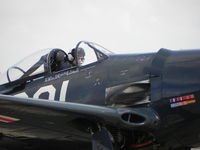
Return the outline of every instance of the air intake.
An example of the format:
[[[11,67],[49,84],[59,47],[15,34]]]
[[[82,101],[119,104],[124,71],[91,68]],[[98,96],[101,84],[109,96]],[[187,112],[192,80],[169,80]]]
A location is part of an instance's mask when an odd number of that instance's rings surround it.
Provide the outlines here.
[[[123,120],[129,123],[133,123],[137,124],[144,123],[145,122],[145,118],[142,116],[136,114],[130,113],[126,113],[121,116],[122,120]]]

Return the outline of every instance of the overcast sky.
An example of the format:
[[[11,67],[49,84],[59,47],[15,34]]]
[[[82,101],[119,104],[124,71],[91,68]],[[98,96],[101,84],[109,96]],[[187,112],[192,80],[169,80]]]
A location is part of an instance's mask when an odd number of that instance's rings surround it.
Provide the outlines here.
[[[73,48],[76,43],[81,40],[93,41],[117,53],[140,53],[144,52],[157,51],[161,48],[176,49],[192,49],[200,48],[200,0],[0,0],[0,57],[0,72],[6,71],[4,70],[30,54],[41,49],[57,47],[61,48],[67,51],[72,48]]]

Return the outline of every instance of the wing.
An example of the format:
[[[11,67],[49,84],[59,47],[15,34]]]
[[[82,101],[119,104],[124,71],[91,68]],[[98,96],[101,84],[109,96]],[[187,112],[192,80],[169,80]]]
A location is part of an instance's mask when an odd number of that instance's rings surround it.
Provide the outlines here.
[[[155,112],[150,108],[146,107],[136,108],[111,108],[107,107],[90,105],[74,103],[54,101],[37,99],[29,98],[24,98],[12,96],[4,95],[0,95],[0,128],[3,133],[7,135],[29,137],[52,138],[60,139],[64,138],[68,138],[70,140],[91,140],[87,129],[96,125],[111,125],[119,128],[134,129],[138,128],[145,129],[151,129],[155,128],[155,124],[159,119]]]

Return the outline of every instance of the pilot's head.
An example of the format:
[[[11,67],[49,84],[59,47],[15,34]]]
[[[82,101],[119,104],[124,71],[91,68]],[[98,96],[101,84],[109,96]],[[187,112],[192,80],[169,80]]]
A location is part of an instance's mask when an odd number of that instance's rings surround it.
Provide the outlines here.
[[[85,52],[83,48],[80,47],[76,49],[72,49],[71,53],[72,57],[70,56],[71,57],[70,60],[71,62],[72,60],[73,65],[77,65],[80,66],[84,63],[85,57],[84,59],[85,55]]]

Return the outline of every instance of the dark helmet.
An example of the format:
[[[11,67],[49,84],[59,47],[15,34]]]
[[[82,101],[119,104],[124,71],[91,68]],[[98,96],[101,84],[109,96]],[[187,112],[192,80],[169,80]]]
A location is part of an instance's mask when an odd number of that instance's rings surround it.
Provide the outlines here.
[[[72,62],[76,63],[76,65],[81,66],[84,62],[85,58],[84,60],[85,53],[84,49],[80,47],[78,48],[76,48],[72,49],[71,53],[68,54],[68,60]]]
[[[76,49],[73,49],[71,53],[74,58],[79,57],[84,57],[85,56],[85,52],[83,48],[80,47]]]

